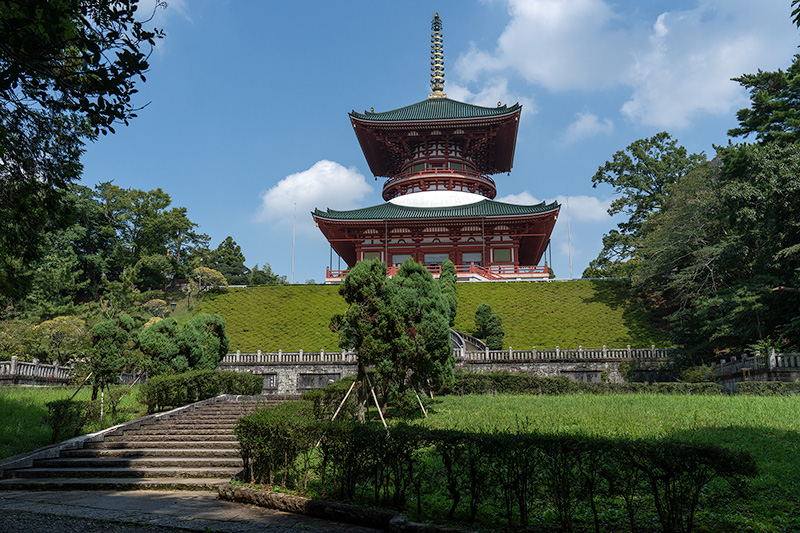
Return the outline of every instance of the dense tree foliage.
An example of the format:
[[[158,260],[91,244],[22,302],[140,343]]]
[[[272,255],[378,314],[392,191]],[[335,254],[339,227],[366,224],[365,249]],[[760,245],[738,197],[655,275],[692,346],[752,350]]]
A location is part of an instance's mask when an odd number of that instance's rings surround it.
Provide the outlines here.
[[[744,75],[735,79],[750,92],[751,106],[738,112],[739,126],[729,131],[733,137],[755,133],[757,144],[730,144],[716,148],[716,156],[709,164],[680,152],[655,154],[654,163],[666,157],[684,159],[679,171],[657,195],[657,201],[640,204],[643,210],[629,221],[634,223],[635,237],[627,242],[631,259],[626,267],[654,301],[660,301],[668,312],[676,342],[685,349],[690,363],[709,361],[716,355],[768,349],[791,350],[800,348],[800,136],[800,56],[795,56],[789,70]],[[800,2],[794,1],[794,17],[798,17]]]
[[[502,325],[502,319],[493,310],[490,305],[486,303],[482,303],[476,308],[475,317],[475,330],[474,334],[477,338],[484,339],[489,349],[495,350],[499,350],[503,348],[503,343],[504,331]]]
[[[137,16],[137,0],[6,0],[0,8],[0,162],[0,295],[19,299],[27,293],[33,274],[27,265],[42,256],[47,233],[68,226],[70,210],[67,187],[79,178],[82,169],[80,161],[84,140],[93,138],[99,132],[113,132],[114,123],[128,121],[136,112],[132,99],[137,81],[143,81],[148,67],[147,58],[160,32],[145,28],[146,20]]]
[[[751,107],[739,110],[737,115],[740,125],[727,133],[732,137],[745,136],[754,132],[758,141],[770,143],[774,142],[782,144],[796,143],[800,138],[800,109],[797,104],[800,99],[800,55],[795,54],[792,65],[785,71],[765,72],[760,70],[755,74],[745,74],[734,79],[750,91]]]
[[[374,367],[382,386],[385,405],[391,395],[396,398],[409,387],[434,390],[451,376],[454,362],[449,339],[448,315],[449,307],[438,284],[424,267],[410,260],[403,264],[394,278],[387,278],[386,265],[377,260],[360,261],[345,278],[340,288],[340,293],[349,305],[345,314],[332,317],[331,328],[340,334],[340,347],[355,350],[359,364],[359,381],[363,380],[366,367]],[[360,404],[364,402],[363,391]]]
[[[599,277],[598,273],[611,277],[628,277],[633,264],[629,261],[636,258],[638,242],[641,235],[642,226],[651,216],[662,208],[668,197],[672,186],[682,177],[705,162],[704,154],[691,154],[666,132],[661,132],[652,137],[635,141],[624,150],[616,152],[610,161],[601,166],[592,178],[593,188],[605,183],[612,186],[619,197],[612,202],[608,211],[610,215],[623,214],[628,216],[627,220],[620,222],[617,230],[613,230],[603,237],[603,248],[597,258],[590,263],[589,277]]]
[[[455,318],[457,314],[457,298],[456,291],[457,275],[454,264],[448,259],[443,262],[441,268],[441,272],[439,280],[441,291],[449,307],[449,326],[452,327],[455,322]]]

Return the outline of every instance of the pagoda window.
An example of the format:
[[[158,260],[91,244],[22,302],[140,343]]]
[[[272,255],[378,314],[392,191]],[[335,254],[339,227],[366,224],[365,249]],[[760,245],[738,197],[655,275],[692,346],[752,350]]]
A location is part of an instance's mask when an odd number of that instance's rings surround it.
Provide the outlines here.
[[[413,171],[423,171],[425,168],[425,164],[423,163],[419,163],[421,164],[415,164],[413,167]]]
[[[399,266],[403,263],[408,259],[412,257],[411,254],[393,254],[392,257],[392,264],[395,266]]]
[[[512,258],[511,249],[507,248],[497,249],[492,250],[493,258],[493,262],[498,263],[507,262],[511,262]]]
[[[449,259],[449,253],[425,253],[424,256],[424,264],[427,266],[438,266],[442,264],[445,260]]]
[[[481,266],[482,262],[482,252],[466,252],[462,254],[462,264],[469,265],[476,265]]]
[[[381,260],[381,252],[377,251],[375,252],[363,252],[363,260]]]
[[[462,170],[464,169],[464,165],[460,163],[455,163],[451,162],[450,164],[450,168],[454,170]]]

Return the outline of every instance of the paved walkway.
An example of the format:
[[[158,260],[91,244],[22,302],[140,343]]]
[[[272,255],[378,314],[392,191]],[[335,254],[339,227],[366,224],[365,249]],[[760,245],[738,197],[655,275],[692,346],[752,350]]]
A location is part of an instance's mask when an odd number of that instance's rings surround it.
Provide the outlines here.
[[[339,533],[351,532],[368,533],[376,530],[216,499],[216,492],[204,491],[138,491],[0,491],[0,531],[29,532],[55,532],[98,533],[102,532],[137,533],[155,533],[178,530],[241,533],[315,531]]]

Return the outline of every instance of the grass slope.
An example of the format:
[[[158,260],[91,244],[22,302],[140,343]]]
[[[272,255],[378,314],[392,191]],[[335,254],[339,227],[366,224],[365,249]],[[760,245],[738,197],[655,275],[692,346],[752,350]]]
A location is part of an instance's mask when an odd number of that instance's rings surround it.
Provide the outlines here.
[[[628,344],[635,347],[669,346],[666,336],[651,327],[649,312],[641,307],[627,282],[601,281],[573,281],[546,283],[463,283],[457,285],[458,311],[455,328],[470,333],[474,328],[474,311],[480,303],[487,302],[502,317],[505,333],[505,346],[520,349],[561,347],[567,348],[607,346],[611,348],[624,347]],[[327,328],[331,315],[345,312],[346,305],[338,292],[338,287],[329,285],[296,285],[288,286],[230,289],[225,293],[205,295],[199,309],[205,312],[218,313],[225,318],[232,351],[299,351],[338,350],[338,337]]]
[[[204,295],[200,308],[202,312],[217,313],[226,319],[226,329],[231,341],[230,351],[254,352],[258,350],[268,352],[305,350],[310,351],[338,351],[338,336],[329,330],[328,324],[332,315],[343,313],[347,307],[336,286],[328,285],[295,285],[291,286],[257,287],[238,289],[228,289],[226,293]]]
[[[586,281],[519,283],[457,283],[458,311],[455,326],[458,331],[471,332],[474,328],[474,311],[482,303],[488,303],[502,319],[505,333],[504,346],[519,349],[530,349],[533,345],[540,349],[567,348],[598,348],[604,345],[610,348],[622,348],[629,344],[633,347],[668,347],[670,343],[665,335],[654,329],[650,312],[642,307],[628,282],[614,281]]]

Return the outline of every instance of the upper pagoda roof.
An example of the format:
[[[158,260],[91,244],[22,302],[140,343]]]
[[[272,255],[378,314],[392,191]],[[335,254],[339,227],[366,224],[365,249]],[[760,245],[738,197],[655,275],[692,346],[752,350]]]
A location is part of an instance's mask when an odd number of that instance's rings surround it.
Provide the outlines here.
[[[349,116],[362,121],[381,122],[446,121],[500,117],[518,112],[522,106],[518,103],[510,107],[506,105],[495,107],[484,107],[466,103],[447,98],[430,98],[414,104],[385,112],[369,112],[359,113],[353,110]]]
[[[437,207],[418,207],[404,206],[389,202],[365,208],[344,211],[315,209],[312,213],[313,217],[329,220],[356,221],[387,220],[422,220],[456,218],[520,216],[545,213],[558,210],[560,206],[557,202],[547,204],[543,202],[533,205],[517,205],[486,199],[481,201],[464,205]]]

